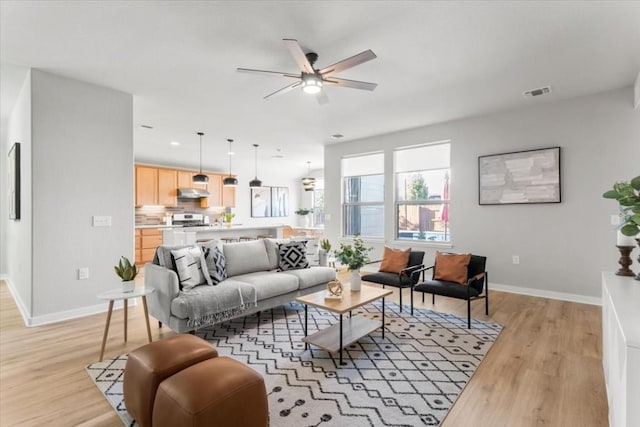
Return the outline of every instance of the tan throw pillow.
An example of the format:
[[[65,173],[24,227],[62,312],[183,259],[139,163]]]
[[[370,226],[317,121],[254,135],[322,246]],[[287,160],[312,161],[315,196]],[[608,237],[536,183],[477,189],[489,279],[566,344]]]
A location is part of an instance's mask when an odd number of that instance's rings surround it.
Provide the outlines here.
[[[471,258],[471,254],[446,254],[437,251],[436,255],[434,279],[458,283],[465,285],[467,284],[468,267]]]
[[[399,273],[408,266],[409,256],[411,251],[411,247],[405,250],[394,249],[385,246],[384,250],[383,259],[379,271],[382,272]]]

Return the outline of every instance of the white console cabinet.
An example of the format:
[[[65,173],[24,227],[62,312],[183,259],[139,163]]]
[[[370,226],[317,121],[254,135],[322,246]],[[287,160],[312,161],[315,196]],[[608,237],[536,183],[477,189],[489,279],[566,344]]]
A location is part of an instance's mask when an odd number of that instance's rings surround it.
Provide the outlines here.
[[[609,406],[609,423],[611,427],[629,427],[640,426],[640,282],[630,277],[617,276],[611,272],[602,272],[602,283],[603,366]]]

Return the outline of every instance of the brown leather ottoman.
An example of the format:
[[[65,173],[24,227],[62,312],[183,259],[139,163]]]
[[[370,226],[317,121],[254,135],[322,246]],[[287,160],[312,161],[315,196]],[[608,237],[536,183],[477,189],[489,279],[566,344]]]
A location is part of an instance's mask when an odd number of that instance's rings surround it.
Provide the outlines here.
[[[203,339],[187,334],[179,335],[145,345],[129,353],[125,369],[123,381],[123,389],[125,405],[128,412],[141,427],[150,427],[152,423],[152,417],[153,407],[158,387],[165,379],[190,366],[212,358],[216,358],[218,354],[216,349]]]
[[[238,361],[224,356],[204,361],[185,369],[161,382],[157,392],[153,412],[153,427],[174,427],[179,426],[202,427],[266,427],[268,423],[268,406],[266,390],[262,376],[252,369]]]

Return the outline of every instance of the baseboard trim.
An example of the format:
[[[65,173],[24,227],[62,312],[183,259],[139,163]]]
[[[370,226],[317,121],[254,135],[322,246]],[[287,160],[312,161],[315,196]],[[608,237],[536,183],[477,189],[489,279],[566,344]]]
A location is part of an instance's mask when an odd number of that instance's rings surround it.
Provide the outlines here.
[[[489,290],[493,290],[512,293],[558,300],[580,303],[601,306],[602,302],[601,297],[592,297],[581,295],[544,290],[520,287],[509,285],[490,283]]]
[[[1,280],[4,280],[22,317],[26,327],[35,327],[59,322],[88,316],[108,312],[108,301],[104,300],[102,303],[70,310],[63,311],[32,317],[28,314],[28,310],[24,304],[10,279],[6,276]],[[137,306],[137,298],[127,299],[129,308]],[[123,300],[116,300],[114,303],[114,309],[123,309]]]
[[[25,326],[29,326],[29,321],[30,317],[29,312],[24,304],[17,291],[14,285],[8,276],[4,275],[3,279],[7,285],[7,287],[23,319]]]

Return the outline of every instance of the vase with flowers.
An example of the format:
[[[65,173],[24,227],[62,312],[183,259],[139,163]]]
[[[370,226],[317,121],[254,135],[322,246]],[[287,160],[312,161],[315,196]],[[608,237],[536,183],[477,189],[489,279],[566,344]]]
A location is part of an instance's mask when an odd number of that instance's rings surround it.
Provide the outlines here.
[[[374,248],[365,246],[361,238],[357,234],[353,240],[353,245],[341,243],[339,250],[336,250],[334,254],[341,264],[346,265],[351,272],[351,290],[356,291],[360,291],[361,287],[360,270],[362,267],[370,262],[368,254]]]

